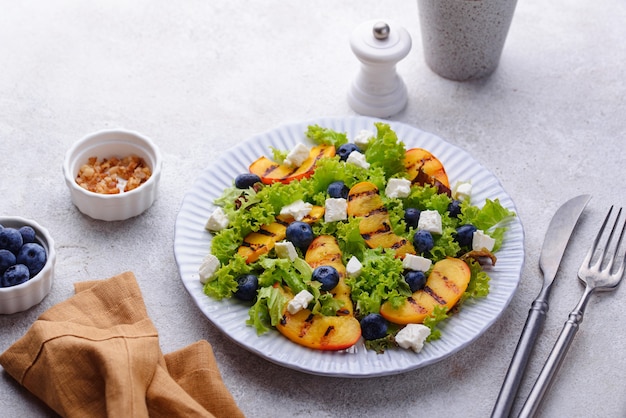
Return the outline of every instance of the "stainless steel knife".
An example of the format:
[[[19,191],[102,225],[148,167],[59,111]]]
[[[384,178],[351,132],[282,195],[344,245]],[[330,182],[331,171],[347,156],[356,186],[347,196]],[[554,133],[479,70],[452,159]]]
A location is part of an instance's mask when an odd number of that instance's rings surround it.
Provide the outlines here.
[[[581,195],[569,200],[559,208],[553,217],[548,227],[540,255],[539,266],[543,273],[543,286],[539,294],[532,304],[528,316],[492,413],[491,418],[508,418],[510,413],[531,353],[536,340],[543,325],[549,308],[548,302],[553,282],[568,242],[581,214],[591,197],[590,195]]]

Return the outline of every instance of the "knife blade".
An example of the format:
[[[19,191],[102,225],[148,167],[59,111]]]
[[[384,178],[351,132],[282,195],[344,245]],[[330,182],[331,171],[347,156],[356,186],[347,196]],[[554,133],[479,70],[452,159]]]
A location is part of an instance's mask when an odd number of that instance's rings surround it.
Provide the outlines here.
[[[540,256],[539,265],[543,275],[543,285],[539,294],[532,303],[528,316],[510,364],[491,416],[493,418],[508,418],[510,413],[531,353],[541,328],[544,323],[549,307],[548,303],[551,289],[564,253],[574,229],[585,207],[591,198],[591,195],[580,195],[569,200],[558,209],[549,224],[544,240]]]

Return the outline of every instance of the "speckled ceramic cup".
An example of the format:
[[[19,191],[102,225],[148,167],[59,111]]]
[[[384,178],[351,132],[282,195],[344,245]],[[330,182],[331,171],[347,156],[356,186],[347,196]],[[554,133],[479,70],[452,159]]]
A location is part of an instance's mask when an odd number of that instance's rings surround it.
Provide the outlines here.
[[[434,72],[445,78],[458,81],[477,79],[490,75],[497,67],[518,0],[418,0],[418,7],[425,61]]]

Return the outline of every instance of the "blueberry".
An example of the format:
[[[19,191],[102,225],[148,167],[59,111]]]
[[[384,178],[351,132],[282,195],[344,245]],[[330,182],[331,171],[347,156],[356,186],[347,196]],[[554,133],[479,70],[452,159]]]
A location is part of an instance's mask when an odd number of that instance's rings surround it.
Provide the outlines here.
[[[387,321],[379,314],[372,313],[365,316],[360,322],[361,327],[362,335],[365,340],[374,340],[382,338],[386,336],[388,325]]]
[[[35,238],[36,234],[34,229],[32,227],[28,226],[23,226],[18,230],[22,236],[23,242],[24,243],[31,243],[35,242]]]
[[[286,236],[287,240],[291,242],[294,246],[304,250],[308,247],[313,240],[314,236],[312,229],[310,225],[304,222],[299,221],[295,221],[288,225],[286,232]]]
[[[237,290],[234,292],[234,296],[239,299],[245,301],[252,301],[256,297],[258,286],[258,277],[253,274],[245,274],[240,276],[236,279],[237,283]]]
[[[407,227],[417,228],[421,212],[419,209],[415,208],[408,208],[406,209],[405,210],[404,219],[406,223]]]
[[[422,271],[407,270],[404,274],[404,279],[410,287],[411,292],[415,292],[424,288],[427,279],[425,273]]]
[[[418,230],[414,235],[413,242],[415,249],[418,253],[422,253],[429,252],[434,246],[434,240],[431,233],[426,230]]]
[[[22,246],[23,242],[22,236],[18,230],[10,227],[6,227],[0,231],[0,249],[6,249],[16,254]]]
[[[458,218],[458,217],[461,213],[461,203],[463,203],[459,200],[454,200],[449,204],[447,209],[451,218]]]
[[[354,151],[356,151],[361,152],[360,148],[353,143],[347,143],[342,145],[338,148],[336,153],[337,153],[342,161],[346,161],[349,155]]]
[[[339,273],[334,267],[330,266],[323,265],[315,268],[312,274],[312,279],[318,281],[322,283],[320,289],[325,291],[329,291],[336,287],[339,281]]]
[[[478,229],[474,225],[470,224],[460,225],[456,230],[456,233],[454,234],[454,238],[461,247],[472,247],[473,233]]]
[[[244,173],[238,175],[235,179],[235,187],[242,189],[247,189],[251,187],[255,184],[262,182],[259,176],[255,174],[249,173]]]
[[[5,249],[1,249],[0,252],[0,276],[11,266],[15,264],[16,264],[16,258],[14,254],[10,251]]]
[[[332,198],[342,198],[347,199],[349,193],[349,189],[343,181],[335,181],[328,186],[327,191],[328,195]]]
[[[24,265],[28,267],[31,277],[33,277],[43,269],[47,258],[45,250],[40,244],[34,243],[26,243],[20,249],[16,258],[16,263]]]
[[[28,281],[30,277],[28,268],[24,265],[20,264],[15,264],[7,269],[2,276],[0,283],[0,287],[9,287],[18,285]]]

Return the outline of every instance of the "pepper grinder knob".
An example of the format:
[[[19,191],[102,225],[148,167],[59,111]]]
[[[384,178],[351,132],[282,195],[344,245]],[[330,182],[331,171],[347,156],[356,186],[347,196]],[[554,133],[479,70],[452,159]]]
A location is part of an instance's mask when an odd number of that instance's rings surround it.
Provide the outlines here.
[[[392,116],[400,112],[406,105],[408,98],[406,86],[396,71],[396,63],[406,57],[411,48],[411,38],[408,32],[401,26],[376,20],[365,22],[355,28],[350,38],[350,45],[353,52],[361,63],[360,69],[348,92],[348,103],[355,112],[364,115],[384,118]]]

